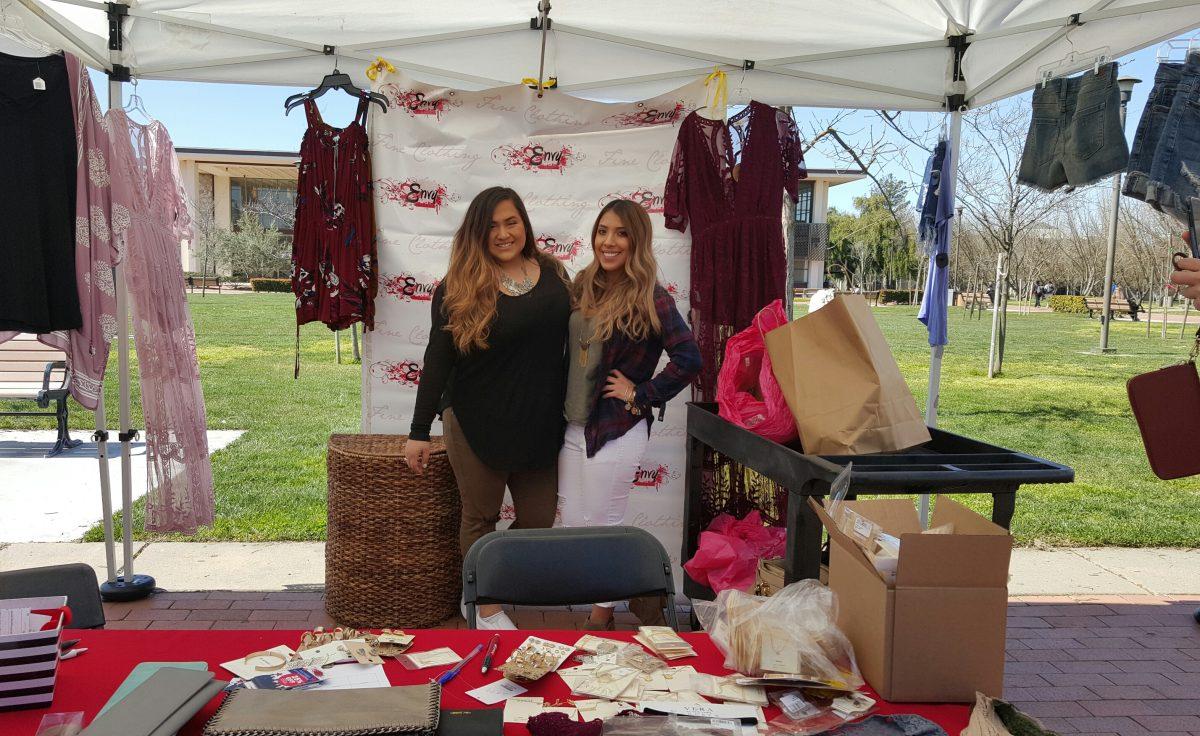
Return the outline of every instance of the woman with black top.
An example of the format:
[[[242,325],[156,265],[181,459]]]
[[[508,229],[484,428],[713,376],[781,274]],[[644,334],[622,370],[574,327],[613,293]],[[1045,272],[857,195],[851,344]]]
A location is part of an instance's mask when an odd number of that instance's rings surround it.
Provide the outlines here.
[[[429,459],[429,433],[434,416],[441,411],[446,447],[463,498],[459,543],[464,556],[474,542],[496,528],[506,485],[512,494],[516,516],[513,528],[544,528],[553,525],[557,501],[557,459],[564,433],[563,403],[566,379],[565,348],[571,305],[565,271],[558,260],[538,250],[524,204],[514,190],[494,186],[475,196],[454,239],[448,273],[432,296],[432,326],[404,459],[416,473],[423,473]],[[515,629],[499,605],[479,606],[480,629]]]

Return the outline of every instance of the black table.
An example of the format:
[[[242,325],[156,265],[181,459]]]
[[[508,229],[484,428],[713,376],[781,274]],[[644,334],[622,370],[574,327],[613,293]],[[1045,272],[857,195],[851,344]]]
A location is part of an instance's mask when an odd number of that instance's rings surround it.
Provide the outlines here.
[[[993,496],[992,520],[1007,529],[1014,513],[1016,492],[1022,484],[1068,483],[1074,481],[1074,471],[1069,467],[930,427],[932,441],[899,453],[864,455],[808,455],[796,446],[778,444],[733,424],[718,416],[716,403],[688,403],[688,432],[683,560],[692,558],[707,519],[702,518],[702,466],[707,448],[762,475],[787,489],[785,582],[818,577],[821,563],[822,524],[807,502],[808,498],[828,495],[831,483],[849,462],[853,462],[849,494],[899,495],[945,493],[987,493]],[[690,598],[712,599],[713,591],[685,576],[684,591]]]

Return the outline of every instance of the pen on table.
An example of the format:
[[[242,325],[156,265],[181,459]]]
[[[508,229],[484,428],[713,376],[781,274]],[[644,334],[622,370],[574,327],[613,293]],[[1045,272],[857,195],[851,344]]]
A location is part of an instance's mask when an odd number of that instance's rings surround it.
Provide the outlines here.
[[[60,661],[70,659],[78,656],[88,651],[88,649],[84,647],[75,648],[65,652],[62,652],[59,657]]]
[[[457,676],[463,667],[477,654],[483,649],[483,644],[478,644],[472,649],[470,653],[451,669],[438,676],[436,680],[439,685],[444,685]]]
[[[482,674],[486,674],[491,666],[492,659],[497,649],[500,638],[499,634],[494,634],[490,642],[486,653],[484,659],[481,670]]]
[[[73,647],[81,642],[81,639],[69,639],[61,642],[59,646],[61,651],[65,651]]]

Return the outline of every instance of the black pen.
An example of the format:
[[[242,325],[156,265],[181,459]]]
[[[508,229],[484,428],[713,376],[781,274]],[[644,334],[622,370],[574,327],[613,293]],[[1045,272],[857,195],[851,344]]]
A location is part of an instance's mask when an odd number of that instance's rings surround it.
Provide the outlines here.
[[[80,643],[81,639],[72,639],[61,642],[59,646],[61,651],[65,651],[76,645]]]
[[[491,665],[492,659],[496,651],[500,638],[499,634],[494,634],[489,645],[484,658],[481,670],[482,675],[487,673]]]

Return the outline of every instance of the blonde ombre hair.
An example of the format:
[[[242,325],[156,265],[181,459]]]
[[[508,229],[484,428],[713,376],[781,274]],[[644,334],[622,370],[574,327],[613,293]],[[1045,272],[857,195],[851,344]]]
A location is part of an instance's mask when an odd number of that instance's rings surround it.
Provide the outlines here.
[[[520,255],[543,266],[550,265],[561,279],[566,282],[565,270],[558,260],[538,250],[527,211],[519,195],[508,187],[491,187],[482,191],[471,201],[463,221],[453,239],[449,266],[445,279],[446,287],[441,310],[447,321],[445,328],[451,335],[456,349],[464,354],[474,350],[487,350],[491,325],[495,318],[498,295],[498,278],[496,264],[488,252],[488,240],[494,211],[503,201],[511,201],[517,211],[525,229],[525,242]]]
[[[597,233],[601,218],[610,211],[618,216],[629,237],[630,247],[623,269],[624,278],[614,278],[602,268],[598,256],[574,278],[573,296],[582,314],[593,322],[592,340],[605,342],[618,332],[635,341],[641,341],[653,334],[660,334],[662,329],[655,305],[658,266],[652,250],[652,224],[644,208],[633,200],[619,199],[606,204],[597,217],[592,230],[592,247],[595,255]]]

